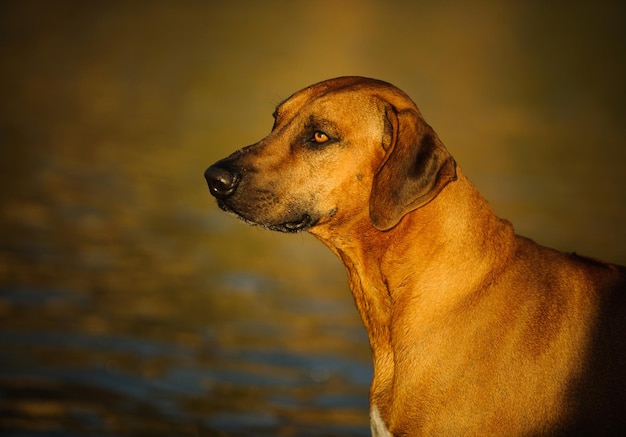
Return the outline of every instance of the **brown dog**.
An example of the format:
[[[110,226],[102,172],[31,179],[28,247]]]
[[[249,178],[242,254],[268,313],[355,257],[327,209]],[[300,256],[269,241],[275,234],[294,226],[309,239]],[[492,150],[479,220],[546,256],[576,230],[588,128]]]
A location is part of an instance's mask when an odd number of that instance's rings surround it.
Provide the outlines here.
[[[556,251],[515,234],[510,222],[498,218],[460,169],[408,96],[388,83],[360,77],[344,77],[318,83],[296,93],[277,107],[272,132],[258,143],[238,151],[208,168],[204,174],[219,206],[249,222],[286,233],[307,230],[324,242],[346,265],[352,292],[370,338],[375,375],[370,390],[372,433],[377,436],[415,436],[626,435],[626,393],[625,380],[626,268]]]

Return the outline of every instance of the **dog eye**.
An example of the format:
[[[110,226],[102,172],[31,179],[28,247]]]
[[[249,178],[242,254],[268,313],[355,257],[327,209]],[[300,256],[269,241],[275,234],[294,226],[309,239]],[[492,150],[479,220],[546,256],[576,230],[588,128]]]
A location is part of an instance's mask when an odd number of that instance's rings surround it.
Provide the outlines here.
[[[320,144],[324,143],[330,140],[330,138],[325,133],[320,131],[316,131],[312,139],[313,142]]]

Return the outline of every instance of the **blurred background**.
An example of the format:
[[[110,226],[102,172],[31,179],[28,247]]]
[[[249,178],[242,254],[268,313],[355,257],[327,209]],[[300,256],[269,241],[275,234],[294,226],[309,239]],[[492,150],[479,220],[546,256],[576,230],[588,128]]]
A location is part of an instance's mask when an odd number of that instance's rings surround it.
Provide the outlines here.
[[[339,260],[308,234],[284,235],[246,226],[217,209],[202,177],[210,163],[268,134],[275,105],[310,83],[341,75],[364,75],[390,81],[411,95],[461,166],[501,216],[511,220],[519,232],[547,245],[624,264],[626,260],[626,9],[622,1],[377,1],[373,0],[263,1],[4,1],[0,5],[0,431],[7,436],[336,436],[369,436],[367,391],[371,374],[369,347]]]

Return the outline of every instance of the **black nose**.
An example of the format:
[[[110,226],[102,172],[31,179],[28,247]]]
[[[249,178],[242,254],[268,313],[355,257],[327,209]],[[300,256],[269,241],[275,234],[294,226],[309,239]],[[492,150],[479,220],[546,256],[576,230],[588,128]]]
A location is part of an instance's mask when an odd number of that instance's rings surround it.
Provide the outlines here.
[[[233,171],[217,165],[212,165],[205,171],[204,175],[212,195],[219,198],[223,198],[231,195],[235,190],[239,182],[239,176]]]

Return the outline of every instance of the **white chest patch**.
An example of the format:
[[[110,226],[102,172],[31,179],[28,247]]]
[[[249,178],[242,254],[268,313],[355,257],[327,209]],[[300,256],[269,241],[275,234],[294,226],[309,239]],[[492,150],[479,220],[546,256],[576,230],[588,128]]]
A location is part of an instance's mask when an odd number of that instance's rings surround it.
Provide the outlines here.
[[[387,428],[383,420],[380,415],[379,411],[376,405],[373,405],[370,412],[370,422],[372,437],[393,437]]]

